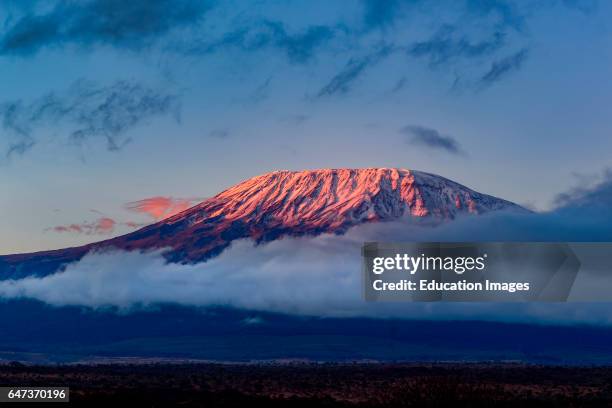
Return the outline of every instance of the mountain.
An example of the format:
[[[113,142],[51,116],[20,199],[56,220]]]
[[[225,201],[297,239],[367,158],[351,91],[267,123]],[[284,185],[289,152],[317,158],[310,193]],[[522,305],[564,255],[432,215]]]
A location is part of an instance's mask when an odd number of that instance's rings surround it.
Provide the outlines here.
[[[235,239],[250,238],[258,242],[270,241],[283,236],[314,235],[324,233],[344,233],[351,227],[362,223],[392,220],[404,217],[432,218],[440,221],[453,219],[460,214],[478,214],[498,210],[526,210],[508,201],[474,191],[464,186],[437,175],[404,169],[386,168],[363,169],[327,169],[307,171],[276,171],[246,180],[183,212],[129,234],[80,247],[0,257],[0,279],[16,279],[31,275],[42,276],[55,272],[68,263],[78,260],[91,250],[114,247],[125,250],[139,250],[159,248],[170,248],[166,255],[168,261],[191,263],[200,262],[219,254]]]

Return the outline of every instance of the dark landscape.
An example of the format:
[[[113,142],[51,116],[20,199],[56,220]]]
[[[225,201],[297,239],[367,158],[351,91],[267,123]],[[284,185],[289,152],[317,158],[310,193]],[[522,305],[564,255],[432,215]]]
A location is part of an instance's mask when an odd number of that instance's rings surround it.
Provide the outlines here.
[[[90,365],[28,366],[16,363],[0,366],[0,384],[7,386],[69,386],[71,403],[86,406],[105,406],[117,402],[154,407],[162,407],[171,404],[189,407],[242,407],[255,404],[277,407],[283,406],[300,407],[312,406],[335,407],[501,407],[507,406],[542,407],[570,406],[577,407],[609,407],[612,403],[612,367],[576,367],[535,365],[470,363],[458,364],[443,363],[427,364],[334,364],[280,363],[235,365],[227,364],[124,364]]]
[[[154,308],[126,313],[75,307],[53,307],[37,301],[21,300],[0,302],[0,361],[20,361],[33,364],[73,363],[104,358],[156,358],[240,362],[292,359],[332,362],[361,361],[468,361],[517,361],[531,364],[560,365],[612,365],[612,329],[606,326],[580,325],[569,326],[477,321],[420,320],[350,318],[326,318],[266,313],[225,308],[196,308],[173,305],[159,305]]]

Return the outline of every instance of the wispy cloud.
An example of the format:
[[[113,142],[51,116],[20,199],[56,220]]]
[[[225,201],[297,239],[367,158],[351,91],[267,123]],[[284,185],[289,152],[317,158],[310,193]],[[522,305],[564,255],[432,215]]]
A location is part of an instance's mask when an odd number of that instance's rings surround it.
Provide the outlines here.
[[[408,42],[395,33],[396,23],[410,15],[431,17],[432,3],[421,0],[394,0],[387,2],[363,0],[365,32],[355,31],[350,32],[357,37],[370,38],[374,35],[372,29],[382,29],[383,41],[391,41],[392,45],[359,57],[352,56],[344,67],[318,92],[318,96],[326,96],[346,93],[366,71],[390,55],[404,55],[415,61],[424,61],[431,70],[446,70],[454,73],[453,87],[466,84],[471,88],[491,84],[504,78],[511,72],[519,69],[527,56],[527,43],[528,36],[524,29],[526,24],[524,13],[512,3],[500,0],[487,1],[471,0],[452,4],[444,22],[423,26],[424,32],[434,32],[420,40]],[[523,46],[520,52],[500,59],[499,54],[511,47],[517,48]],[[478,67],[490,65],[489,69],[483,73]],[[471,30],[468,22],[479,28]],[[407,7],[412,7],[409,14]]]
[[[402,76],[395,84],[391,89],[390,93],[395,93],[400,91],[405,88],[408,82],[407,78],[404,76]]]
[[[79,223],[75,223],[62,225],[46,228],[44,232],[50,232],[89,235],[109,235],[115,232],[116,227],[122,226],[131,229],[136,229],[144,226],[147,224],[131,221],[121,222],[109,217],[101,217],[96,220],[91,222],[86,221]]]
[[[525,13],[521,11],[516,3],[510,0],[466,0],[465,4],[468,12],[473,15],[479,17],[488,17],[496,19],[497,23],[496,25],[501,28],[507,27],[519,31],[523,30],[525,26]]]
[[[35,143],[33,139],[28,135],[20,135],[24,140],[17,141],[15,142],[11,142],[8,147],[6,152],[6,156],[9,157],[13,155],[22,155],[34,147]]]
[[[506,0],[466,0],[461,2],[453,1],[447,2],[447,5],[454,6],[463,6],[465,14],[473,18],[489,19],[495,22],[495,25],[500,28],[509,28],[517,30],[523,30],[525,22],[525,15],[517,6],[510,1]],[[427,7],[438,3],[427,0],[390,0],[386,1],[370,0],[362,0],[363,8],[363,23],[366,29],[380,28],[384,29],[392,25],[399,20],[410,11],[408,7]]]
[[[352,58],[347,62],[342,70],[337,74],[324,86],[320,89],[317,95],[319,97],[329,96],[348,93],[351,88],[360,76],[362,76],[367,69],[377,64],[388,56],[393,52],[393,48],[385,46],[373,53],[360,58]]]
[[[289,115],[281,117],[279,120],[281,122],[297,126],[303,124],[312,118],[308,115],[304,114],[295,114],[293,115]]]
[[[347,5],[359,18],[351,20],[330,16],[326,7],[315,13],[305,13],[301,18],[283,18],[275,2],[263,1],[261,12],[254,7],[240,4],[228,6],[214,0],[85,0],[81,1],[61,1],[41,7],[41,2],[28,2],[29,6],[19,6],[16,15],[6,20],[4,31],[0,35],[0,55],[30,55],[47,48],[57,49],[69,46],[84,50],[101,45],[118,49],[149,50],[153,47],[176,53],[199,56],[236,50],[246,53],[263,53],[284,57],[292,64],[304,64],[323,56],[331,59],[338,56],[348,62],[318,94],[325,95],[345,93],[365,71],[376,63],[376,56],[362,56],[377,42],[392,42],[397,50],[405,50],[409,56],[425,62],[430,68],[443,66],[447,62],[485,57],[480,66],[491,66],[489,71],[483,73],[473,67],[453,66],[448,68],[459,71],[458,75],[487,85],[504,78],[508,72],[519,69],[526,54],[519,54],[500,59],[498,53],[503,55],[520,48],[528,49],[528,17],[545,8],[541,1],[514,2],[507,0],[473,0],[432,2],[428,0],[365,0]],[[402,37],[401,28],[407,25],[409,19],[419,32],[430,33],[418,41]],[[564,0],[559,3],[582,10],[593,10],[596,0]],[[15,152],[27,144],[15,144]],[[430,20],[441,13],[440,20]]]
[[[51,231],[61,233],[69,233],[91,235],[105,235],[113,233],[118,222],[113,219],[108,217],[102,217],[92,222],[86,222],[55,226],[46,229],[46,231]]]
[[[149,224],[145,223],[144,223],[132,221],[126,221],[121,224],[129,228],[134,229],[140,228],[145,226]]]
[[[132,202],[126,204],[125,208],[134,212],[145,214],[154,219],[159,220],[167,218],[179,213],[202,201],[202,198],[179,198],[164,196],[156,196]]]
[[[415,125],[409,125],[400,129],[400,133],[409,136],[409,143],[431,149],[444,151],[451,154],[458,155],[464,155],[465,153],[457,140],[450,136],[441,134],[438,130],[426,127]]]
[[[80,143],[95,138],[100,138],[106,142],[107,149],[111,151],[119,150],[129,139],[123,137],[128,130],[153,117],[171,114],[178,118],[179,108],[178,97],[173,94],[156,90],[137,83],[125,81],[119,81],[107,86],[99,86],[90,82],[78,81],[63,93],[52,92],[32,101],[16,100],[0,104],[0,115],[1,125],[14,140],[9,140],[9,145],[6,152],[7,156],[25,153],[35,145],[40,133],[49,133],[50,127],[56,127],[69,134],[69,142]]]
[[[504,46],[505,35],[501,32],[493,32],[490,39],[478,41],[472,41],[464,36],[457,38],[452,37],[455,33],[456,29],[450,26],[444,26],[431,39],[415,43],[409,47],[408,52],[412,57],[426,58],[430,66],[434,67],[443,64],[447,63],[451,60],[459,58],[476,58],[492,54]]]
[[[578,214],[588,211],[592,213],[612,215],[612,169],[605,169],[601,176],[596,176],[591,178],[581,177],[579,186],[571,188],[567,191],[557,195],[554,202],[557,211],[567,212],[572,211]]]
[[[148,45],[161,36],[177,28],[196,24],[213,4],[207,0],[87,0],[85,1],[58,1],[54,7],[32,7],[12,24],[6,30],[0,38],[0,54],[26,55],[35,53],[43,48],[70,45],[87,48],[96,45],[109,45],[122,48],[139,49]]]
[[[599,5],[599,0],[563,0],[563,4],[567,7],[578,10],[586,14],[592,13],[598,9]]]
[[[504,58],[493,62],[489,70],[481,77],[480,82],[483,86],[488,86],[504,78],[509,74],[520,69],[528,57],[528,50],[524,48],[517,52]]]
[[[270,93],[270,89],[273,77],[271,75],[255,88],[244,102],[246,104],[256,104],[264,100],[269,97]]]
[[[503,79],[512,71],[520,69],[527,55],[529,41],[528,18],[537,1],[518,4],[507,0],[467,0],[459,2],[450,1],[441,3],[440,9],[446,9],[440,19],[440,23],[432,22],[428,25],[423,25],[424,30],[434,32],[429,37],[409,43],[395,35],[408,16],[412,16],[411,24],[418,24],[419,20],[431,19],[432,13],[441,13],[432,2],[425,0],[393,0],[386,2],[371,0],[362,0],[365,32],[371,34],[372,29],[380,30],[388,38],[393,38],[396,50],[404,50],[409,57],[426,62],[429,69],[453,73],[453,89],[463,86],[478,89]],[[512,49],[522,48],[519,53],[502,58],[498,55]],[[481,66],[491,66],[484,72],[480,71]],[[364,69],[360,66],[355,65],[355,70]]]
[[[226,129],[213,129],[215,130],[211,130],[208,134],[208,136],[217,139],[225,139],[229,137],[229,131]]]
[[[215,53],[235,49],[247,52],[254,52],[266,49],[274,49],[283,52],[292,63],[306,63],[314,56],[315,52],[337,35],[338,28],[322,25],[310,25],[300,31],[290,32],[282,21],[264,19],[240,28],[227,32],[220,38],[216,40],[197,41],[193,43],[189,42],[175,49],[183,52],[197,54],[204,54]]]

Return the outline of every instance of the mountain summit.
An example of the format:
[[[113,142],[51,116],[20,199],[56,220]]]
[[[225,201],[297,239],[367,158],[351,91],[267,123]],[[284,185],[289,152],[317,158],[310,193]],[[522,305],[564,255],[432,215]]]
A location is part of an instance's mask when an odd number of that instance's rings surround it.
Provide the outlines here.
[[[440,220],[450,220],[461,214],[478,214],[498,210],[523,209],[517,205],[505,200],[477,192],[445,178],[424,172],[392,168],[370,168],[366,169],[327,169],[303,171],[276,171],[246,180],[183,212],[129,234],[108,240],[76,248],[0,257],[0,280],[9,277],[49,274],[94,249],[113,247],[125,250],[138,250],[160,248],[170,248],[166,255],[171,262],[199,262],[219,254],[235,239],[251,238],[259,242],[271,241],[282,236],[314,235],[322,233],[344,233],[350,227],[368,222],[384,221],[410,217],[428,217]]]

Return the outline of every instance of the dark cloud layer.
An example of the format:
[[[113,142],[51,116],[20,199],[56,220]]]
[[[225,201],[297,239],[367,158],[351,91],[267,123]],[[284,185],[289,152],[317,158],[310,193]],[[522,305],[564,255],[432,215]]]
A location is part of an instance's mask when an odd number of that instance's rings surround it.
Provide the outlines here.
[[[4,136],[8,141],[7,155],[23,154],[35,145],[39,131],[49,132],[51,126],[60,129],[62,134],[68,133],[70,142],[79,143],[95,138],[105,140],[108,150],[114,151],[119,149],[129,140],[123,136],[128,130],[149,119],[160,115],[173,114],[178,115],[178,99],[176,95],[159,91],[140,84],[126,81],[119,81],[107,86],[101,86],[85,81],[77,81],[69,90],[63,93],[52,92],[30,102],[19,100],[7,102],[0,104],[0,115],[1,125],[5,132]]]
[[[211,6],[208,0],[91,0],[87,1],[58,1],[54,8],[38,13],[32,8],[7,28],[0,40],[0,54],[31,55],[46,47],[69,45],[88,47],[100,44],[123,48],[139,49],[150,44],[159,37],[178,27],[183,27],[197,23]]]
[[[473,17],[484,18],[491,18],[495,20],[497,27],[501,29],[508,28],[515,30],[522,30],[525,23],[525,16],[512,1],[503,0],[456,0],[449,4],[462,6],[467,14]],[[399,20],[402,14],[406,12],[408,7],[413,6],[425,7],[435,5],[436,1],[426,0],[389,0],[385,1],[373,0],[362,0],[363,8],[363,22],[366,29],[381,28],[385,28]]]
[[[520,70],[528,56],[529,44],[528,17],[550,5],[562,4],[581,10],[595,9],[596,0],[566,0],[544,4],[534,0],[518,3],[507,0],[465,0],[441,2],[426,0],[363,0],[356,4],[359,18],[355,20],[314,18],[307,12],[301,22],[280,17],[266,1],[261,10],[269,10],[261,13],[253,6],[232,6],[213,0],[87,0],[79,2],[58,0],[45,8],[35,1],[18,7],[20,11],[6,20],[5,28],[0,38],[0,56],[32,55],[43,49],[70,46],[87,50],[99,44],[120,49],[149,50],[152,45],[170,53],[200,57],[236,51],[255,54],[262,59],[261,52],[280,56],[293,64],[305,64],[322,57],[343,59],[347,63],[316,92],[321,96],[347,93],[360,77],[385,58],[379,53],[380,43],[389,44],[388,49],[405,53],[407,65],[415,60],[424,62],[429,67],[453,73],[456,79],[453,86],[464,85],[473,88],[483,88],[504,79],[511,73]],[[409,24],[424,30],[422,39],[402,37],[400,29]],[[22,141],[14,146],[14,151],[27,150],[29,142]],[[440,13],[440,22],[429,21]],[[320,16],[328,16],[324,7]],[[216,13],[207,13],[214,7]]]
[[[421,146],[431,149],[444,151],[451,154],[458,155],[463,155],[464,153],[457,140],[450,136],[441,134],[440,132],[434,129],[416,125],[409,125],[400,129],[400,133],[410,136],[409,142],[414,145]]]
[[[394,22],[403,3],[407,3],[407,1],[399,0],[389,0],[385,1],[371,0],[363,0],[364,13],[363,16],[363,22],[367,29],[384,27]],[[416,3],[418,1],[412,1]]]

